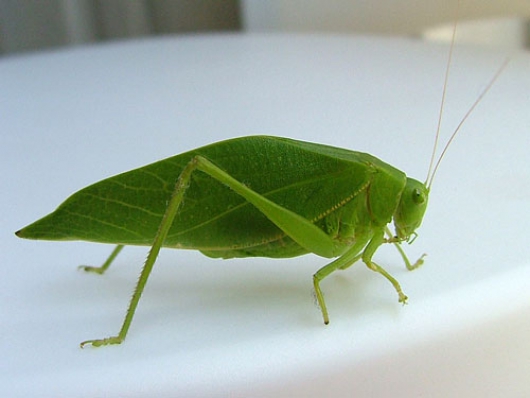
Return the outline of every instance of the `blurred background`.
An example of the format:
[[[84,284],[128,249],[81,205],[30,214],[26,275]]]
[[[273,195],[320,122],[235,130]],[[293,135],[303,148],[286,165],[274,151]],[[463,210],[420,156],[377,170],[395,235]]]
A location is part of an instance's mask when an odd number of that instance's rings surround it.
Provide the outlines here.
[[[0,0],[0,56],[31,51],[78,45],[111,40],[180,33],[223,32],[261,32],[265,31],[345,33],[417,36],[430,40],[442,40],[450,37],[451,25],[455,18],[458,0],[220,0]],[[463,0],[459,13],[459,41],[515,49],[530,47],[530,0]]]

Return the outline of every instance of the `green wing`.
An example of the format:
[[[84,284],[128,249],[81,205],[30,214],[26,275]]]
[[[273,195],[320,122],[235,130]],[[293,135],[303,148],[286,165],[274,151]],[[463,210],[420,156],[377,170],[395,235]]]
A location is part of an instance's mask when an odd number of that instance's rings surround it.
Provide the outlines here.
[[[307,219],[316,222],[339,210],[344,201],[365,184],[374,168],[389,169],[400,177],[405,175],[370,155],[327,146],[274,137],[253,136],[237,138],[213,144],[188,152],[100,181],[73,194],[52,213],[16,233],[22,238],[56,240],[82,240],[105,243],[132,245],[151,245],[180,172],[194,155],[201,155],[250,188]],[[289,257],[306,253],[253,206],[225,186],[204,173],[196,172],[193,176],[184,201],[165,242],[164,247],[196,249],[215,257],[252,256]],[[330,232],[337,228],[333,225],[329,225]]]

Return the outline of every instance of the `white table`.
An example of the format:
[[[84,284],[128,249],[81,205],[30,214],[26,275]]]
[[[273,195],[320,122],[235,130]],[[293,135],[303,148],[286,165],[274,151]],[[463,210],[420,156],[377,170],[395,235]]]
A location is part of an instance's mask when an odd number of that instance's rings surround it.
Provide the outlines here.
[[[190,251],[163,251],[148,284],[125,344],[101,349],[78,349],[81,340],[117,333],[147,249],[130,247],[103,278],[76,271],[78,263],[100,264],[111,247],[80,242],[25,241],[14,237],[13,232],[55,208],[70,193],[102,178],[220,139],[249,134],[280,135],[370,152],[422,181],[425,177],[437,118],[447,47],[402,39],[347,36],[219,35],[141,40],[0,59],[1,215],[0,396],[156,396],[300,396],[452,396],[521,396],[530,394],[530,251],[527,237],[530,218],[530,168],[528,158],[530,123],[530,54],[519,52],[467,123],[440,168],[419,238],[406,250],[413,257],[427,251],[426,265],[412,274],[406,271],[393,248],[381,250],[376,257],[401,283],[411,302],[402,309],[386,280],[358,265],[323,282],[332,324],[325,327],[311,295],[311,275],[327,261],[312,255],[290,260],[246,259],[234,261],[212,260]],[[444,122],[445,138],[499,66],[505,54],[486,49],[458,47],[451,75]]]

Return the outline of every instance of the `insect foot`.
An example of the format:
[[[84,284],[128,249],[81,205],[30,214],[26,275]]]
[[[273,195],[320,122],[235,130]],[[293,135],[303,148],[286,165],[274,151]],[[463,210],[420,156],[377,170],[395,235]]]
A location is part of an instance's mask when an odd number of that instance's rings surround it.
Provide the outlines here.
[[[410,268],[408,265],[407,268],[409,270],[414,270],[418,268],[424,264],[424,259],[427,255],[425,252],[424,255],[423,253],[414,264],[410,265]]]
[[[83,265],[82,265],[77,268],[86,272],[95,273],[102,275],[108,268],[124,247],[124,245],[117,245],[112,252],[105,262],[100,267]]]
[[[406,305],[407,304],[408,296],[407,296],[402,292],[398,292],[399,297],[398,301],[404,305]]]
[[[103,269],[100,267],[91,266],[85,265],[81,265],[77,267],[79,268],[77,269],[90,273],[95,273],[100,274],[100,275],[104,273],[104,269]]]
[[[115,336],[107,338],[92,340],[88,340],[80,343],[80,347],[83,348],[87,345],[92,345],[93,347],[97,347],[116,344],[120,344],[122,343],[124,339],[122,337],[118,336]]]

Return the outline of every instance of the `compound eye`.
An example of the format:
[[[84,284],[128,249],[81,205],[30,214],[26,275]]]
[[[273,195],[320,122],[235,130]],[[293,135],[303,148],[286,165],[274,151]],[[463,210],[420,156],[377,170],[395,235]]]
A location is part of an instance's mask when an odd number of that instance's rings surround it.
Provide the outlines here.
[[[417,188],[413,190],[412,195],[412,199],[414,203],[419,205],[424,203],[426,200],[425,194],[419,189],[417,189]]]

